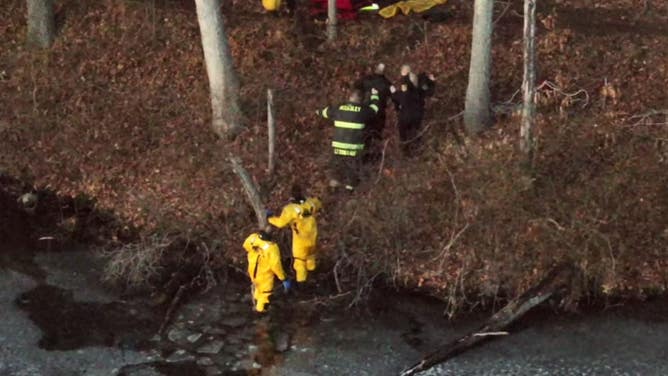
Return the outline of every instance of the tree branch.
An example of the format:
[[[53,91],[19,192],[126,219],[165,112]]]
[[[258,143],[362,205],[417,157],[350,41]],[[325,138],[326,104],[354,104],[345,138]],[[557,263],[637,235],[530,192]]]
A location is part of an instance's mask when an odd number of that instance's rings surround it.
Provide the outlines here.
[[[428,369],[451,358],[492,337],[505,334],[504,329],[515,321],[522,317],[526,312],[551,298],[563,292],[564,288],[570,287],[571,280],[575,276],[576,268],[569,264],[562,264],[554,269],[536,286],[509,303],[502,309],[492,316],[483,326],[464,336],[446,344],[430,354],[426,355],[422,360],[402,372],[400,376],[409,376]]]
[[[248,198],[248,199],[256,214],[259,228],[264,229],[267,225],[267,221],[266,214],[264,209],[265,207],[260,196],[259,191],[246,169],[243,166],[240,159],[230,155],[228,158],[232,166],[233,170],[239,177],[241,181]]]

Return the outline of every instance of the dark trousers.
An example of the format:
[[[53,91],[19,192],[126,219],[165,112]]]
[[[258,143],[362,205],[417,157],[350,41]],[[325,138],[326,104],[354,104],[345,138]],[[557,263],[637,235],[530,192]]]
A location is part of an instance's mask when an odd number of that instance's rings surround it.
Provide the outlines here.
[[[331,162],[332,166],[332,172],[333,178],[345,185],[348,185],[354,187],[359,183],[360,158],[359,156],[353,157],[349,156],[333,155]]]
[[[386,120],[386,116],[384,111],[379,111],[378,113],[367,125],[365,141],[365,153],[363,160],[365,163],[377,161],[380,157],[382,153],[382,137]]]
[[[401,145],[401,149],[405,155],[412,155],[419,147],[421,143],[421,138],[420,134],[421,130],[422,117],[420,116],[409,118],[399,118],[398,126]]]

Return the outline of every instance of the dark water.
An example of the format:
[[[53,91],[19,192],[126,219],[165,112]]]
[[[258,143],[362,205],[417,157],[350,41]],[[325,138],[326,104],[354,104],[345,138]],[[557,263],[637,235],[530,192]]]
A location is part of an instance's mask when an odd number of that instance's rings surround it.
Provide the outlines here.
[[[42,331],[42,338],[39,342],[39,347],[48,350],[69,350],[92,346],[119,346],[137,348],[143,343],[145,348],[148,339],[156,332],[158,327],[155,319],[156,315],[143,309],[137,309],[132,304],[118,302],[106,303],[82,302],[75,302],[71,291],[48,285],[40,285],[35,288],[20,295],[16,300],[17,306],[27,312],[29,317]]]
[[[416,296],[385,292],[353,309],[346,309],[347,297],[331,297],[306,289],[297,294],[276,294],[269,315],[253,314],[246,279],[232,278],[205,293],[189,295],[161,336],[156,335],[164,317],[166,306],[154,308],[145,299],[127,300],[108,294],[96,284],[103,262],[84,251],[66,254],[38,254],[33,261],[42,271],[39,278],[26,275],[30,269],[15,267],[0,269],[0,277],[6,287],[0,312],[8,323],[0,323],[0,375],[126,375],[395,375],[438,346],[474,329],[486,318],[486,314],[478,314],[453,322],[443,318],[443,304]],[[425,373],[435,375],[668,375],[668,303],[665,298],[606,309],[598,308],[579,315],[566,315],[543,309],[529,314],[510,329],[511,335],[493,340]]]

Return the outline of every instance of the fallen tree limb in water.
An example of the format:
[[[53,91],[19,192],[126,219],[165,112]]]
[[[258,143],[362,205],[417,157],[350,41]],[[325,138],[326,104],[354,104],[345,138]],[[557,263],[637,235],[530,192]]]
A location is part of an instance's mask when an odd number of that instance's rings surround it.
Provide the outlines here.
[[[417,363],[402,372],[400,376],[409,376],[428,369],[451,358],[492,337],[508,334],[503,329],[522,317],[526,312],[553,297],[560,295],[571,286],[572,280],[576,275],[576,270],[571,264],[562,264],[554,269],[536,286],[530,289],[492,316],[485,324],[476,330],[466,335],[444,345],[435,351],[425,356]]]

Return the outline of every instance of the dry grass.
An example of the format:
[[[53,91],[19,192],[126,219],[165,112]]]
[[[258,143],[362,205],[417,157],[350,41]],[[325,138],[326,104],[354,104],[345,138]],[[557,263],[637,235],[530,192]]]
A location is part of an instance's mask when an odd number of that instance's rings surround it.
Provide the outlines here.
[[[103,276],[103,280],[113,283],[121,283],[128,287],[137,287],[146,285],[151,279],[159,275],[162,271],[165,253],[176,240],[170,236],[153,234],[142,239],[141,241],[134,243],[122,244],[119,248],[105,251],[104,255],[109,258],[104,270]]]

